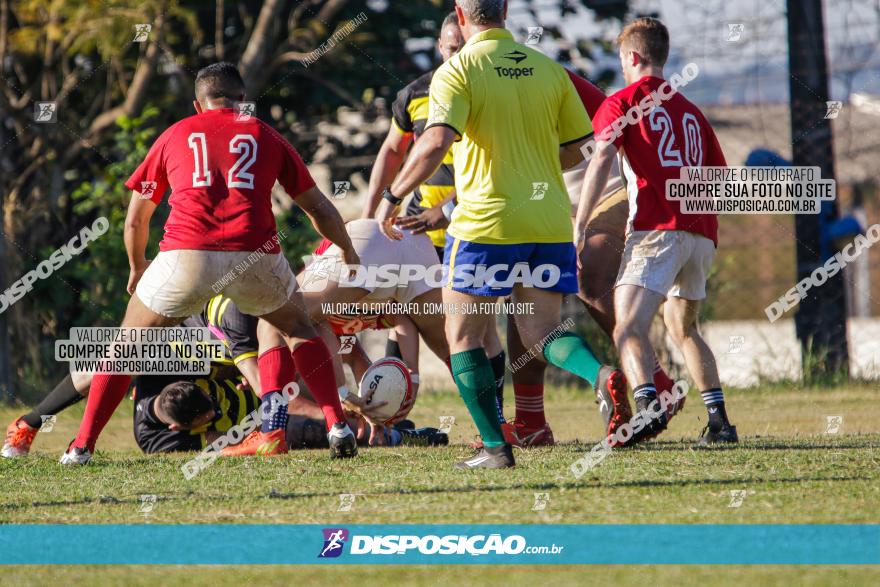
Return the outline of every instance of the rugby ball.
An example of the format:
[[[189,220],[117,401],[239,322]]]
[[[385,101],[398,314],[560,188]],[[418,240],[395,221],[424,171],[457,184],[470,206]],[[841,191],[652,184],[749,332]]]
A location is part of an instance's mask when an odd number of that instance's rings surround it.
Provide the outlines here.
[[[377,403],[386,402],[388,403],[370,414],[383,424],[392,424],[406,416],[412,406],[401,407],[412,399],[413,391],[412,381],[410,373],[404,362],[394,357],[385,357],[374,362],[365,372],[359,384],[358,391],[359,397],[365,399],[368,407]]]

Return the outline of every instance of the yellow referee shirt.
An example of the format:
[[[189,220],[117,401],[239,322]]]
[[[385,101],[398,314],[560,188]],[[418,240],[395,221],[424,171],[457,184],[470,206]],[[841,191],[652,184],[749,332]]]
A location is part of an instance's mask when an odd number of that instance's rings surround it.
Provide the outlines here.
[[[440,66],[431,80],[428,122],[426,126],[445,125],[455,130],[461,142],[453,149],[457,203],[448,231],[454,238],[484,244],[555,243],[571,241],[571,207],[563,180],[558,147],[585,139],[592,131],[589,118],[564,68],[539,52],[515,42],[511,33],[505,29],[493,28],[472,36],[459,53]]]

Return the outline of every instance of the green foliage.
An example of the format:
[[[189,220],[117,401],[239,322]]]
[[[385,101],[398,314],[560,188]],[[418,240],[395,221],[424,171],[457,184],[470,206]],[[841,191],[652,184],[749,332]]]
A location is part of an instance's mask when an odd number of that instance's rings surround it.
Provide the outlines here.
[[[131,194],[124,182],[145,157],[156,131],[150,124],[159,114],[158,109],[150,107],[136,118],[121,117],[117,122],[118,128],[114,135],[112,150],[118,157],[117,161],[106,166],[102,174],[89,181],[81,183],[72,193],[75,215],[86,222],[104,215],[109,220],[110,230],[90,245],[88,251],[73,262],[72,272],[76,280],[83,284],[78,301],[82,311],[74,319],[74,325],[87,326],[118,323],[121,319],[129,297],[124,294],[129,270],[123,239],[123,230],[127,207]],[[155,255],[168,209],[167,203],[158,208],[151,224],[150,242],[147,253],[148,258]]]

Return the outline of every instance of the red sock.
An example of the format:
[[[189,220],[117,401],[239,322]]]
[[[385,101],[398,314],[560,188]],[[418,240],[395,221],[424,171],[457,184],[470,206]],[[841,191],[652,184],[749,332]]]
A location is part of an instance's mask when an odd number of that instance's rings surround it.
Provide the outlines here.
[[[279,346],[270,349],[259,355],[258,362],[261,392],[260,397],[272,392],[281,392],[290,382],[295,382],[296,374],[296,368],[291,354],[287,346]]]
[[[90,386],[84,415],[76,438],[73,442],[73,446],[94,451],[97,439],[101,432],[124,397],[132,378],[127,375],[111,375],[103,374],[94,376]]]
[[[538,428],[543,427],[546,423],[543,400],[544,390],[544,384],[520,384],[514,383],[514,390],[516,414],[516,419],[525,425],[530,428]]]
[[[659,394],[665,391],[671,391],[675,382],[665,373],[660,364],[659,360],[655,360],[655,368],[653,376],[653,383],[658,394]]]
[[[337,422],[347,423],[339,397],[333,367],[332,359],[324,342],[320,337],[315,337],[298,346],[292,353],[296,368],[315,400],[321,408],[324,414],[328,430]]]

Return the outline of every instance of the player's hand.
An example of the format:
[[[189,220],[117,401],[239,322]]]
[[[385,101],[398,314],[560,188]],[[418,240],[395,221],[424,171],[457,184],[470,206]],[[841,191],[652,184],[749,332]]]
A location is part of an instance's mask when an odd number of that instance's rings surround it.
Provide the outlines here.
[[[375,410],[386,405],[387,401],[377,402],[368,406],[366,398],[362,398],[355,394],[349,393],[343,401],[344,407],[352,412],[361,416],[368,420],[372,424],[375,419],[373,416]]]
[[[404,236],[402,232],[394,225],[397,207],[386,200],[382,200],[377,209],[375,217],[379,224],[380,230],[385,236],[391,240],[402,240]]]
[[[436,206],[426,209],[417,215],[401,217],[397,219],[396,225],[405,230],[411,230],[413,234],[420,234],[430,230],[444,229],[448,227],[449,221],[444,214],[441,206]]]
[[[152,261],[147,260],[142,266],[130,268],[130,273],[126,290],[130,295],[134,295],[138,283],[146,270]]]
[[[371,446],[382,446],[386,444],[386,426],[375,422],[370,422],[370,435],[368,443]]]

